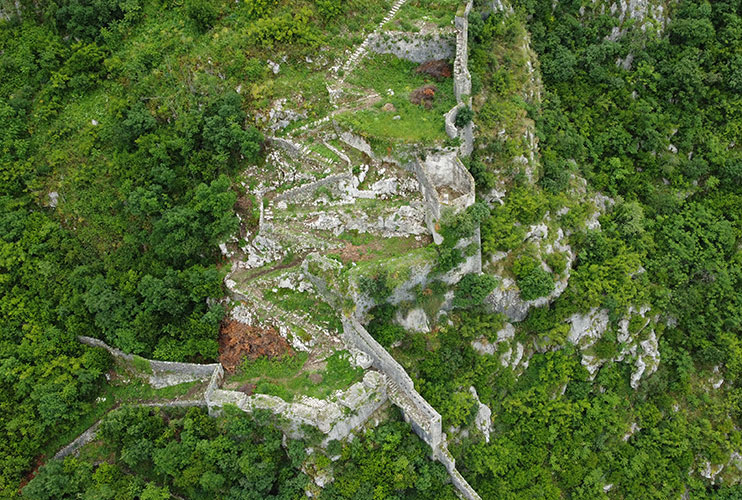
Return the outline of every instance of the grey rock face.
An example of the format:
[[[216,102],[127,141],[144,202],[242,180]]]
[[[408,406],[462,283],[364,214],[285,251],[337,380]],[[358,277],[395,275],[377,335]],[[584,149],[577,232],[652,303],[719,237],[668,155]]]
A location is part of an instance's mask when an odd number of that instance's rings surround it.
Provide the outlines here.
[[[421,308],[414,308],[403,314],[402,311],[398,311],[395,317],[395,321],[401,326],[407,330],[415,332],[429,332],[430,330],[429,320],[425,311]]]

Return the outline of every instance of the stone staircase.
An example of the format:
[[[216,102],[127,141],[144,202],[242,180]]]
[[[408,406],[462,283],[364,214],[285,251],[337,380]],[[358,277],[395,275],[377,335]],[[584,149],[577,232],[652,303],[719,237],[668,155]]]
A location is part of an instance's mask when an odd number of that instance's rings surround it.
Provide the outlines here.
[[[366,37],[362,43],[351,55],[340,68],[343,74],[338,78],[332,89],[328,88],[330,93],[331,99],[338,95],[338,90],[343,84],[347,75],[353,70],[366,54],[372,39],[381,31],[382,27],[392,19],[407,0],[397,0],[384,18],[370,34]]]
[[[318,127],[330,121],[332,114],[322,118],[309,123],[302,126],[290,132],[290,136],[295,136],[304,132]]]

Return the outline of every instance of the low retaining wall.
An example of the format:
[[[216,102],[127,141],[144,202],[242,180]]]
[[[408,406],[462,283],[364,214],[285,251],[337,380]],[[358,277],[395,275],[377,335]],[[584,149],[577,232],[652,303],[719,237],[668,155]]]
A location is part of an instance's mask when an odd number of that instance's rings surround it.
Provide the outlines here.
[[[316,190],[322,187],[326,187],[332,191],[334,195],[341,195],[342,191],[339,186],[342,183],[350,184],[354,177],[349,173],[336,174],[292,188],[275,196],[274,201],[285,201],[292,202],[305,201],[313,196]]]
[[[145,362],[149,365],[151,373],[144,373],[148,378],[148,383],[157,389],[199,380],[208,380],[216,370],[221,368],[220,363],[204,364],[173,362],[146,359],[126,353],[110,346],[98,339],[79,335],[78,340],[82,343],[94,347],[99,347],[107,350],[116,359],[123,362],[135,369],[135,358]]]

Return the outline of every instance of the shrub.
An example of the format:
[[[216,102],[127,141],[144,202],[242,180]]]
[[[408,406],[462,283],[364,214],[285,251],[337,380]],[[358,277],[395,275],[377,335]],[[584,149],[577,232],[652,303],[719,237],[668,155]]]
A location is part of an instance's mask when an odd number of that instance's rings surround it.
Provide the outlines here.
[[[382,271],[373,277],[361,276],[359,280],[359,287],[361,292],[370,297],[377,303],[382,303],[388,298],[392,291],[388,284],[388,279],[385,271]]]
[[[385,347],[389,347],[404,337],[406,331],[402,327],[393,323],[393,318],[397,308],[387,303],[372,308],[370,313],[373,318],[367,326],[367,330],[379,343]]]
[[[497,251],[508,251],[517,248],[524,240],[526,233],[525,227],[521,225],[515,225],[506,212],[500,209],[494,211],[493,215],[485,220],[481,227],[482,244],[483,250],[486,254],[491,254]]]
[[[567,255],[563,252],[557,252],[545,255],[545,260],[546,264],[550,267],[555,274],[559,275],[565,271],[567,263]]]
[[[193,21],[199,31],[204,32],[209,30],[218,17],[218,12],[213,3],[207,0],[187,0],[185,7],[187,16]]]
[[[455,124],[457,128],[462,128],[468,125],[472,121],[473,117],[473,111],[470,107],[466,106],[459,109],[456,115],[455,120]]]
[[[485,274],[469,274],[464,276],[458,284],[454,295],[453,306],[460,308],[471,308],[481,305],[486,297],[490,294],[499,281],[493,276]]]
[[[545,296],[552,292],[554,288],[554,282],[552,274],[541,268],[539,261],[531,257],[523,256],[516,260],[513,265],[513,272],[516,276],[516,280],[521,292],[521,296],[523,300],[531,300]]]
[[[318,11],[323,18],[328,19],[332,19],[343,13],[343,2],[340,0],[315,0]]]

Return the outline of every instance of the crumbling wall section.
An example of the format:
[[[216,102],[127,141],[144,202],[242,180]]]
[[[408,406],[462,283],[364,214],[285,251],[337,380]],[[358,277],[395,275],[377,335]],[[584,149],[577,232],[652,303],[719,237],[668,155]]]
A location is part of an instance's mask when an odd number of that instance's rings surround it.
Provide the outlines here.
[[[454,92],[458,104],[445,115],[445,127],[447,135],[451,138],[458,138],[462,141],[458,152],[463,156],[469,156],[473,150],[473,123],[470,122],[461,128],[456,127],[455,120],[459,111],[467,106],[471,108],[471,75],[468,68],[468,16],[474,3],[470,0],[460,8],[454,20],[456,32],[456,51],[453,76],[454,80]]]
[[[453,484],[457,489],[462,497],[466,500],[480,500],[482,499],[455,467],[455,459],[451,454],[445,445],[438,448],[436,452],[435,458],[443,464],[446,468]]]
[[[209,380],[215,371],[221,368],[219,363],[207,364],[184,363],[153,360],[137,357],[110,346],[98,339],[79,335],[78,340],[82,343],[94,347],[99,347],[105,349],[116,359],[136,369],[135,358],[148,363],[151,373],[145,373],[150,385],[157,389],[194,381]]]
[[[250,414],[257,409],[267,410],[283,418],[285,423],[283,431],[295,438],[302,438],[301,425],[308,425],[316,428],[326,435],[324,440],[325,444],[332,440],[343,440],[355,429],[363,425],[374,412],[387,401],[386,377],[382,374],[374,371],[369,371],[364,376],[363,381],[355,383],[345,391],[336,391],[330,398],[322,400],[305,396],[294,402],[288,402],[276,396],[261,394],[248,395],[242,392],[218,389],[213,390],[209,399],[209,414],[213,416],[219,415],[224,405],[231,404]]]
[[[379,344],[355,318],[343,317],[343,335],[346,341],[368,355],[372,360],[374,366],[386,375],[389,386],[389,396],[392,401],[399,406],[417,434],[434,449],[441,443],[441,415],[415,390],[413,382],[402,366]]]
[[[454,92],[458,103],[467,101],[471,94],[471,76],[468,67],[468,16],[472,8],[473,0],[468,0],[468,2],[460,8],[455,17],[454,21],[456,32],[456,55],[454,63]]]
[[[285,201],[294,203],[305,201],[312,198],[316,191],[322,187],[326,187],[335,195],[340,196],[344,191],[343,184],[348,185],[352,182],[353,176],[349,173],[342,173],[329,176],[322,179],[297,186],[275,196],[274,201]]]

